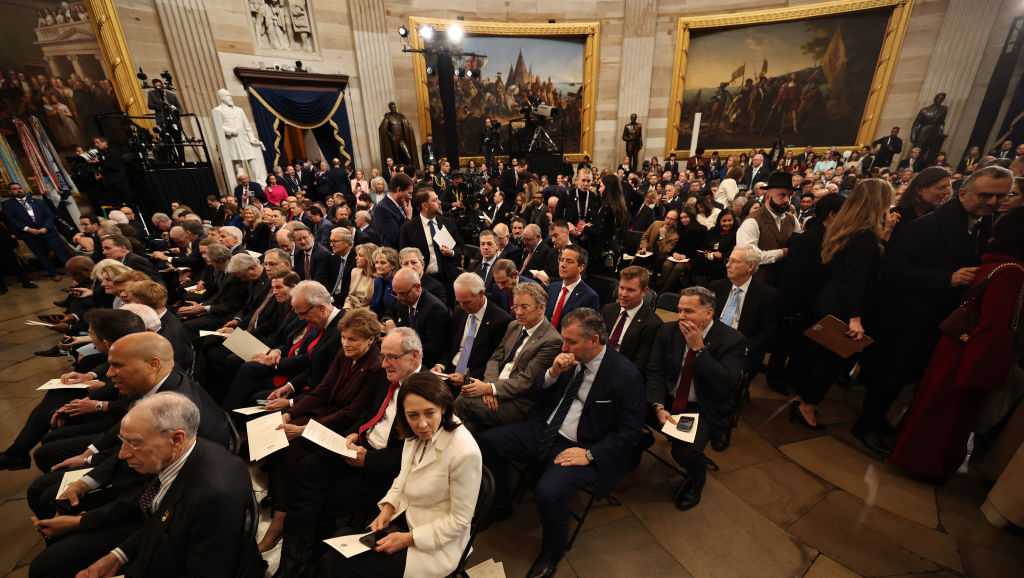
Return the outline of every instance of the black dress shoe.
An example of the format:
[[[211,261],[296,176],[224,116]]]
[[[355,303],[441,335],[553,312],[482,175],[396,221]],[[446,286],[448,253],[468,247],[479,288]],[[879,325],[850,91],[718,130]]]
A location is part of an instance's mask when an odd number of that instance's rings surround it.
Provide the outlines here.
[[[528,578],[549,578],[555,575],[559,560],[550,558],[542,553],[535,561],[529,570],[526,576]]]
[[[0,454],[0,470],[12,470],[10,471],[27,469],[32,465],[28,455],[18,455],[5,452]]]
[[[56,345],[48,349],[34,352],[34,355],[38,356],[47,357],[62,357],[66,355],[64,351],[59,348],[60,347]]]
[[[883,435],[873,432],[865,432],[854,429],[852,433],[861,445],[877,457],[883,460],[887,458],[891,453],[893,449]]]
[[[731,444],[731,436],[732,428],[729,427],[720,432],[716,432],[712,437],[710,444],[713,449],[717,452],[724,452]]]
[[[673,500],[675,507],[681,511],[686,511],[696,507],[700,502],[704,483],[698,484],[688,480],[683,485],[677,492]]]
[[[70,302],[69,298],[65,298],[65,299],[51,302],[56,306],[61,308],[65,308],[68,307]]]
[[[24,288],[31,289],[36,289],[40,286],[31,281],[26,281],[22,283],[22,287]]]

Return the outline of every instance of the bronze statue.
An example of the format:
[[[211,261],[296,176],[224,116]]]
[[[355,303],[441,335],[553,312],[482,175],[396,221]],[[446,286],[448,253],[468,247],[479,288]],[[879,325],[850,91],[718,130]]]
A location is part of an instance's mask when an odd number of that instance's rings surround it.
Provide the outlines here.
[[[416,142],[411,124],[405,116],[398,112],[395,102],[389,102],[389,111],[385,115],[379,127],[379,134],[381,154],[381,163],[385,163],[387,158],[391,158],[396,165],[411,165],[418,169],[420,165],[416,153]]]
[[[643,141],[642,126],[637,120],[637,114],[633,112],[630,116],[630,122],[623,127],[622,139],[626,144],[626,152],[629,159],[631,170],[638,170],[638,156],[640,151],[643,147]]]
[[[921,109],[917,115],[911,129],[911,141],[913,146],[921,148],[921,156],[922,166],[929,166],[934,163],[945,139],[944,126],[948,109],[943,103],[946,97],[944,91],[935,95],[932,104]]]

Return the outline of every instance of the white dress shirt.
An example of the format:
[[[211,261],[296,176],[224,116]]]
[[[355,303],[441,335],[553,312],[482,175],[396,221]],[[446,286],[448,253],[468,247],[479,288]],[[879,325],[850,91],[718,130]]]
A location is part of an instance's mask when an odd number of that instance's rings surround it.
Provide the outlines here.
[[[621,345],[622,340],[625,336],[631,324],[639,310],[643,305],[643,300],[636,306],[630,309],[626,310],[626,318],[623,324],[623,326],[619,335],[619,344]],[[620,312],[610,329],[609,327],[609,335],[610,335],[618,321],[618,317],[622,315],[622,310],[620,306]]]
[[[522,350],[530,340],[535,332],[540,326],[543,319],[533,326],[526,329],[527,336],[515,351],[510,361],[504,365],[499,375],[499,379],[509,379],[519,355]],[[498,396],[497,395],[495,384],[491,383],[492,395]]]
[[[761,264],[767,264],[774,263],[782,259],[785,249],[761,250],[758,246],[760,233],[759,224],[755,218],[749,217],[742,223],[737,231],[736,242],[736,247],[747,245],[752,246],[760,252],[761,260]],[[772,217],[778,229],[781,230],[782,224],[782,220],[789,214],[787,212],[780,216],[770,209],[767,203],[761,209],[767,211]],[[794,234],[802,232],[799,220],[795,219]]]
[[[559,434],[574,443],[578,441],[578,428],[584,406],[597,373],[608,348],[602,347],[598,354],[588,363],[578,365],[584,371],[583,380],[576,398],[571,401],[571,405],[559,430]],[[545,374],[544,388],[548,388],[558,380],[552,377],[549,369]],[[558,411],[559,406],[567,401],[563,398],[546,421],[550,422]]]
[[[426,266],[425,273],[430,274],[435,274],[439,272],[438,261],[438,257],[435,250],[435,244],[430,230],[429,223],[434,221],[435,232],[440,231],[440,227],[436,219],[429,219],[420,214],[421,223],[427,243],[427,248],[429,255],[429,261]]]
[[[388,401],[388,405],[382,418],[367,432],[366,439],[368,444],[374,449],[383,449],[387,447],[390,434],[398,411],[397,399],[402,386],[396,388],[392,396]],[[423,367],[418,367],[414,373],[420,372]]]

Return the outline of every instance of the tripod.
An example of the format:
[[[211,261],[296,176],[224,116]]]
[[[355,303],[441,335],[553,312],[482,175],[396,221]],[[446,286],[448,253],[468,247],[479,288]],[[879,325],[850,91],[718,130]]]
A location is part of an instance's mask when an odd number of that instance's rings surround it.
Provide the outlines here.
[[[558,148],[549,133],[544,127],[543,125],[538,125],[534,130],[531,140],[527,149],[527,152],[533,152],[539,146],[548,152],[557,152]]]

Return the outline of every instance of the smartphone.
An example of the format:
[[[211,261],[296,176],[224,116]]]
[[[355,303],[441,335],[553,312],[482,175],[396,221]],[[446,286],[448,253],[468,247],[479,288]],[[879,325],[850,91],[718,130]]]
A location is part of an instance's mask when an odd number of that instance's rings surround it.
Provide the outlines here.
[[[382,539],[389,534],[398,531],[396,527],[389,525],[388,527],[369,534],[364,535],[360,538],[360,542],[366,546],[372,549],[376,547],[378,541]]]
[[[268,403],[269,400],[265,399],[257,399],[256,401],[257,405],[264,406]]]
[[[685,416],[679,416],[676,426],[679,431],[684,432],[690,432],[692,429],[695,421],[693,417]]]

